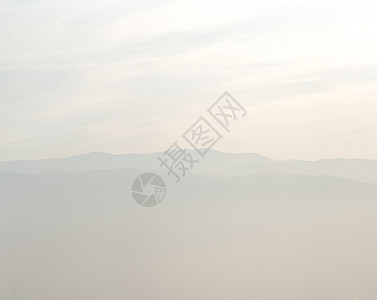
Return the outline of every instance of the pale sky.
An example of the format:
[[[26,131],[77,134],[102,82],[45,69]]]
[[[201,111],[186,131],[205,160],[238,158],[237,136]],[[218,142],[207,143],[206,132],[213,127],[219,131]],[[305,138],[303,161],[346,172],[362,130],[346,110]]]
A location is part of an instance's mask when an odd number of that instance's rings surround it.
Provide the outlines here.
[[[143,153],[164,151],[189,128],[224,91],[229,91],[248,111],[247,116],[235,124],[215,149],[227,152],[252,152],[278,159],[366,158],[377,159],[377,1],[315,1],[282,0],[266,1],[197,1],[108,0],[104,1],[74,0],[0,0],[0,160],[33,159],[70,156],[95,151],[114,153]]]

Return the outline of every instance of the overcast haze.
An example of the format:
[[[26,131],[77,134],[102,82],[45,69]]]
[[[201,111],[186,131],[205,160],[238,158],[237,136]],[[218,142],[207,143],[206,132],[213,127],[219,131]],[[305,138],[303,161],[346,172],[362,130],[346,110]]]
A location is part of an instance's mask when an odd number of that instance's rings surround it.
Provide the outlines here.
[[[0,0],[0,300],[366,300],[377,300],[377,31],[377,1],[307,1],[293,0],[233,1],[71,0]],[[227,90],[247,111],[241,110],[227,133],[206,111]],[[223,136],[212,149],[204,149],[220,136],[212,130],[208,135],[191,127],[203,114]],[[193,149],[186,152],[164,153],[177,139],[182,149],[194,145],[207,154],[203,158]]]
[[[0,299],[9,300],[122,300],[127,299],[156,300],[248,300],[252,299],[275,300],[377,300],[377,289],[375,281],[377,274],[377,184],[377,161],[344,160],[322,161],[313,163],[272,161],[257,155],[231,155],[211,151],[200,165],[201,175],[191,173],[178,184],[162,168],[158,171],[168,184],[167,196],[157,207],[141,208],[131,197],[130,188],[134,179],[156,160],[156,155],[125,155],[117,156],[95,153],[64,159],[24,162],[0,162]]]
[[[253,152],[277,159],[303,159],[310,160],[335,157],[377,159],[377,42],[375,36],[377,25],[375,1],[97,1],[15,1],[0,1],[0,160],[31,159],[66,156],[95,151],[114,153],[146,153],[166,150],[226,89],[248,109],[248,116],[237,124],[216,149],[228,152]]]

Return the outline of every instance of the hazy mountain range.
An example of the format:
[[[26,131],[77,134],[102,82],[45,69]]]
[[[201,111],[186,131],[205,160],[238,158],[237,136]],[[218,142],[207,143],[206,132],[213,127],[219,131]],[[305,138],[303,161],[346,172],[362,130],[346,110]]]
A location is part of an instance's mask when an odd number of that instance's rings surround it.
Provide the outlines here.
[[[114,155],[102,153],[93,153],[61,159],[0,162],[0,299],[35,300],[68,299],[72,300],[113,299],[221,299],[308,300],[376,299],[377,253],[377,161],[364,160],[278,161],[254,154],[229,154],[211,151],[181,183],[176,184],[158,164],[158,153]],[[146,170],[156,170],[167,182],[167,194],[162,203],[153,208],[142,208],[132,200],[130,189],[133,179]]]
[[[263,173],[282,174],[309,175],[324,175],[341,177],[352,180],[377,184],[377,161],[373,160],[359,159],[325,159],[317,161],[307,161],[293,160],[283,161],[275,160],[256,154],[245,153],[235,154],[224,153],[212,150],[194,166],[192,173],[207,174],[240,175],[247,175]],[[123,169],[154,170],[162,170],[159,166],[159,162],[157,158],[162,153],[142,154],[132,154],[116,155],[104,153],[94,152],[87,154],[58,159],[28,160],[12,161],[0,162],[0,172],[10,172],[32,174],[36,174],[66,172],[73,173],[100,170]],[[198,156],[195,151],[189,150],[192,154]]]

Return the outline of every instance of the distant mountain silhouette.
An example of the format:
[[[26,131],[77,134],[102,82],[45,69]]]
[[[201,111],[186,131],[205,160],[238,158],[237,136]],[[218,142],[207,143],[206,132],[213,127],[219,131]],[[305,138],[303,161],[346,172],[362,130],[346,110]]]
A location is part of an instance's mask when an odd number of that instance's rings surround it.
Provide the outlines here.
[[[302,161],[294,160],[282,161],[274,160],[257,154],[249,153],[231,154],[210,150],[204,159],[199,157],[199,163],[195,164],[192,173],[204,174],[247,175],[262,173],[281,174],[314,175],[322,175],[342,177],[346,179],[377,184],[377,161],[372,160],[354,159],[327,159],[316,161]],[[130,154],[118,155],[96,152],[65,158],[37,160],[14,161],[0,162],[0,171],[35,174],[66,172],[74,173],[98,170],[125,169],[152,170],[160,170],[158,158],[162,153],[140,154]],[[188,150],[193,155],[199,156],[194,150]]]
[[[107,169],[159,169],[159,162],[157,158],[162,153],[140,154],[128,154],[118,155],[96,152],[91,153],[64,158],[36,160],[24,160],[0,162],[0,171],[4,171],[24,173],[33,173],[38,174],[43,173],[66,172],[80,172]],[[203,157],[200,163],[195,165],[195,170],[207,170],[211,171],[226,168],[230,168],[249,163],[264,162],[273,161],[258,154],[228,154],[215,151],[209,151],[204,159]],[[199,157],[195,150],[187,150],[191,153]]]
[[[374,291],[375,285],[374,279],[377,275],[376,237],[377,233],[377,185],[352,181],[340,177],[286,174],[218,175],[210,174],[190,174],[178,185],[160,170],[167,183],[167,196],[156,208],[142,208],[132,199],[130,189],[134,178],[144,171],[135,169],[101,170],[71,173],[24,174],[0,171],[0,278],[10,278],[0,283],[0,293],[6,300],[13,290],[18,289],[18,299],[30,299],[27,295],[36,295],[36,288],[44,292],[37,295],[39,300],[61,299],[57,295],[68,295],[70,300],[108,299],[155,299],[154,294],[160,295],[157,299],[184,299],[192,291],[209,299],[232,300],[232,293],[239,295],[255,295],[255,299],[299,299],[318,300],[318,292],[332,294],[335,287],[342,286],[345,293],[333,299],[340,300],[353,293],[354,284],[363,291]],[[79,169],[92,168],[100,165],[86,165],[81,162],[107,157],[101,153],[68,159],[70,166],[75,161],[82,163]],[[287,288],[298,292],[293,296],[281,297]],[[234,297],[238,299],[251,299],[247,297]],[[219,290],[218,284],[226,286]]]

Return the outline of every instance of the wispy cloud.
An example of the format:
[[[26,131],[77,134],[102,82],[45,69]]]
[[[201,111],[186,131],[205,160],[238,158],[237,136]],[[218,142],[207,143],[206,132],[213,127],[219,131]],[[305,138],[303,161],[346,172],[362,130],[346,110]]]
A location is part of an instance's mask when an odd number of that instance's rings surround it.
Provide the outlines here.
[[[113,124],[123,124],[115,135],[128,130],[146,137],[147,143],[123,141],[124,152],[133,151],[145,152],[144,145],[153,143],[153,152],[167,147],[153,134],[146,136],[141,131],[146,127],[128,128],[129,124],[134,124],[153,119],[164,129],[169,124],[169,132],[183,130],[182,119],[192,120],[197,117],[193,107],[202,111],[225,90],[231,91],[253,110],[259,110],[253,105],[266,104],[272,115],[296,102],[311,109],[313,102],[306,102],[307,97],[316,96],[317,105],[337,107],[343,105],[339,95],[350,94],[355,95],[358,88],[366,88],[369,94],[375,94],[377,44],[374,34],[377,23],[372,9],[376,4],[371,1],[321,1],[305,4],[299,1],[158,1],[108,1],[94,4],[87,0],[74,1],[3,1],[0,13],[1,26],[0,37],[0,89],[1,143],[8,140],[6,149],[1,146],[0,154],[2,159],[31,158],[30,151],[24,151],[24,157],[15,157],[14,152],[23,144],[8,144],[13,138],[18,141],[42,134],[51,135],[88,128],[91,149],[82,146],[82,151],[102,150],[107,140],[94,133]],[[365,111],[359,104],[360,99],[355,98],[350,112],[358,115]],[[355,118],[350,118],[345,126],[354,132],[360,127]],[[300,141],[290,146],[281,145],[293,158]],[[242,151],[254,152],[255,145],[242,143]],[[241,135],[249,136],[251,124],[241,129]],[[363,152],[354,150],[342,155],[363,156]],[[269,132],[274,123],[272,118],[262,129]],[[39,138],[33,147],[50,143]],[[237,143],[223,145],[238,152]],[[339,145],[326,155],[331,156],[344,145]],[[74,154],[72,147],[64,147],[67,155]],[[54,156],[55,150],[43,154]],[[312,152],[301,155],[311,158]],[[259,150],[264,153],[269,145]],[[276,158],[278,153],[267,153]],[[60,144],[69,146],[68,141]]]

